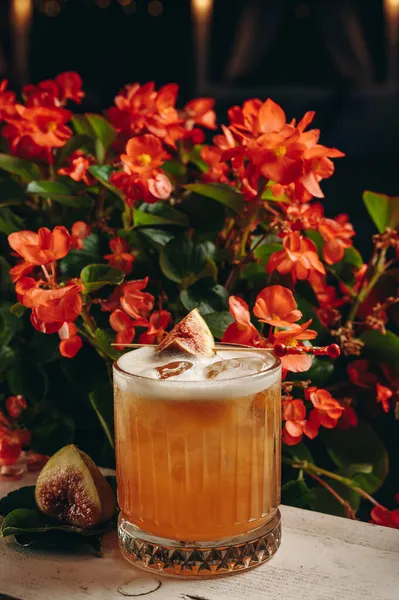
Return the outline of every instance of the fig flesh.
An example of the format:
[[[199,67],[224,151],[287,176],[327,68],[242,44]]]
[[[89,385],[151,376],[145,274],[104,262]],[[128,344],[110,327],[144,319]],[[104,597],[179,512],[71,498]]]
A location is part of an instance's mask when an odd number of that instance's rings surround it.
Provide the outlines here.
[[[210,357],[214,355],[214,338],[206,323],[199,313],[198,309],[194,309],[175,326],[172,330],[161,342],[158,346],[158,351],[171,350],[181,351],[190,355],[199,356]]]
[[[116,502],[114,492],[104,477],[90,457],[74,445],[69,445],[64,447],[51,457],[40,473],[35,487],[35,497],[38,508],[49,517],[55,518],[65,523],[86,529],[97,525],[110,519],[115,512]]]

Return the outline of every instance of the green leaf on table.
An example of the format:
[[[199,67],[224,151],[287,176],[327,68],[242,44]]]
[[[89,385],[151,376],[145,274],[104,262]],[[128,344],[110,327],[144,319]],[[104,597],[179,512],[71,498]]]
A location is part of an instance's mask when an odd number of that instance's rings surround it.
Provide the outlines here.
[[[23,219],[7,207],[0,207],[0,233],[7,235],[16,231],[22,230],[24,227],[24,223]]]
[[[134,209],[133,217],[135,227],[142,227],[160,225],[173,225],[187,227],[188,225],[188,219],[185,214],[163,202],[156,202],[158,203],[150,204],[144,203],[140,205],[140,208]]]
[[[230,186],[223,184],[192,183],[185,186],[185,189],[198,194],[215,200],[237,213],[243,210],[244,206],[244,202],[243,195],[239,192],[235,190]]]
[[[6,154],[0,154],[0,168],[7,172],[11,173],[20,177],[27,182],[40,178],[40,169],[36,164],[21,158],[19,158]]]
[[[170,241],[160,252],[160,267],[165,276],[174,282],[181,283],[186,287],[193,283],[199,278],[206,268],[209,260],[212,260],[214,253],[214,246],[208,242],[197,243],[183,235],[179,235]]]
[[[58,181],[51,181],[43,180],[41,181],[31,181],[28,185],[26,191],[29,193],[38,195],[42,197],[51,199],[63,205],[75,208],[91,208],[93,200],[88,196],[80,196],[75,194],[73,189],[66,183]]]
[[[380,194],[369,191],[365,191],[363,194],[363,201],[371,217],[379,232],[383,233],[387,227],[394,229],[399,225],[399,197],[390,197],[384,194]]]
[[[213,312],[207,313],[203,315],[206,322],[214,337],[221,340],[227,328],[234,320],[228,311],[221,311],[219,312]]]
[[[0,516],[5,516],[12,511],[19,509],[36,509],[37,507],[35,497],[35,486],[25,486],[11,492],[5,496],[0,499]]]
[[[122,283],[124,279],[124,272],[107,264],[92,264],[84,267],[81,272],[80,276],[84,285],[86,293],[90,293],[99,289],[107,285],[118,285]]]
[[[365,343],[365,353],[382,364],[388,364],[397,372],[399,372],[399,337],[390,331],[388,331],[384,334],[374,330],[366,330],[361,336],[362,341]]]
[[[114,448],[114,438],[113,433],[114,429],[113,406],[114,408],[112,389],[108,381],[91,392],[89,395],[90,402],[101,424],[109,442],[112,448]]]
[[[189,311],[197,308],[203,316],[212,313],[225,311],[227,307],[229,294],[225,288],[219,284],[215,283],[213,279],[208,277],[199,280],[186,289],[182,290],[180,293],[180,299],[184,307]]]
[[[389,471],[388,456],[384,443],[369,423],[360,420],[357,426],[346,430],[323,430],[321,435],[326,445],[327,452],[338,468],[342,470],[346,477],[351,477],[362,489],[371,494],[381,487]]]

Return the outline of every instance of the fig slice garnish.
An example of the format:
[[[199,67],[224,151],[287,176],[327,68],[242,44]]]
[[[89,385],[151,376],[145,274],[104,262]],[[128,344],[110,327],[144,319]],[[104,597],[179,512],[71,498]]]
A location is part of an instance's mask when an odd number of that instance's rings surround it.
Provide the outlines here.
[[[68,524],[85,529],[93,527],[110,519],[115,512],[116,500],[114,492],[102,474],[89,456],[74,445],[69,445],[62,448],[50,458],[40,473],[36,484],[35,493],[36,504],[42,513]]]
[[[210,357],[214,355],[214,338],[206,323],[200,314],[198,309],[194,309],[176,325],[172,330],[159,344],[157,350],[159,352],[167,350],[175,350],[195,356]]]

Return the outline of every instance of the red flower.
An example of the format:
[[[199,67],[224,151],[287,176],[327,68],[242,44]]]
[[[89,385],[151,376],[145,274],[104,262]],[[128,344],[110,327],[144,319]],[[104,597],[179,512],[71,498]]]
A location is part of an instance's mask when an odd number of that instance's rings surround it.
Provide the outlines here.
[[[40,328],[40,322],[47,324],[53,324],[58,327],[55,331],[59,329],[65,321],[70,322],[74,321],[79,315],[82,309],[82,300],[81,296],[82,284],[71,282],[63,287],[55,289],[42,289],[39,282],[31,278],[24,277],[16,284],[16,290],[19,297],[19,301],[25,306],[33,309],[34,315],[34,319]]]
[[[139,340],[140,343],[152,344],[156,342],[159,343],[165,333],[165,331],[168,326],[172,321],[172,314],[165,310],[155,311],[151,314],[149,321],[149,326],[148,331],[140,335]]]
[[[227,176],[229,169],[228,165],[223,159],[224,152],[221,149],[214,146],[203,146],[200,152],[201,158],[209,165],[209,170],[203,176],[204,181],[225,183],[229,183]]]
[[[314,407],[310,414],[315,413],[313,417],[316,422],[327,428],[334,428],[337,424],[344,411],[344,407],[336,400],[331,395],[327,390],[314,387],[309,387],[305,394],[307,399],[311,401]]]
[[[89,172],[89,168],[93,163],[88,157],[75,153],[69,157],[69,166],[62,168],[58,170],[58,174],[68,176],[72,179],[77,182],[83,181],[87,185],[92,185],[94,181]]]
[[[113,330],[117,332],[116,336],[115,341],[122,344],[131,343],[135,336],[135,328],[133,322],[130,318],[125,312],[120,309],[117,309],[111,313],[109,320],[111,326]]]
[[[21,277],[25,276],[32,272],[34,268],[34,265],[26,261],[22,261],[10,269],[9,274],[10,272],[12,282],[14,283],[18,281]]]
[[[349,405],[344,405],[344,410],[341,417],[338,422],[337,428],[344,430],[348,429],[351,427],[356,427],[358,423],[358,418],[356,413],[353,408]]]
[[[351,382],[360,387],[371,388],[375,386],[377,382],[377,375],[369,371],[370,364],[367,359],[360,359],[354,361],[348,365],[347,370],[348,375]]]
[[[71,237],[66,228],[62,226],[56,226],[52,232],[46,228],[40,228],[37,233],[30,231],[22,231],[11,233],[8,237],[9,246],[14,250],[29,263],[35,265],[45,265],[55,261],[67,255],[71,245]]]
[[[285,236],[283,242],[284,249],[273,253],[270,258],[267,265],[267,270],[269,273],[276,270],[283,275],[292,273],[293,279],[305,280],[309,278],[310,274],[314,271],[325,275],[325,268],[318,258],[315,244],[310,240],[301,236],[298,232],[294,232]]]
[[[129,246],[128,242],[124,238],[117,237],[110,240],[109,245],[112,252],[113,253],[103,256],[109,263],[113,267],[122,270],[126,275],[132,272],[133,264],[135,258],[129,251]]]
[[[323,179],[331,177],[334,172],[334,165],[330,158],[337,158],[345,156],[345,154],[334,148],[330,148],[320,145],[313,145],[304,151],[303,155],[304,163],[304,174],[300,180],[302,184],[311,195],[320,198],[325,197],[320,187],[319,182]]]
[[[57,107],[65,105],[68,99],[78,103],[80,103],[85,94],[82,90],[82,81],[80,76],[75,72],[65,72],[60,74],[53,80],[47,80],[40,82],[37,86],[29,84],[23,88],[23,95],[28,106],[42,106]]]
[[[146,286],[148,282],[148,277],[142,280],[131,281],[123,285],[123,294],[120,299],[121,306],[126,313],[135,320],[134,325],[141,326],[148,326],[148,316],[154,305],[154,297],[150,294],[142,291]]]
[[[11,127],[6,126],[3,131],[3,135],[9,139],[12,147],[14,149],[23,137],[27,137],[40,148],[44,148],[49,149],[62,147],[72,135],[72,130],[65,125],[71,118],[72,114],[67,110],[60,108],[55,108],[39,106],[27,108],[21,105],[16,105],[17,117],[6,119]]]
[[[203,126],[209,129],[216,129],[216,115],[213,109],[214,105],[214,99],[210,98],[198,98],[192,100],[185,105],[183,113],[184,113],[186,120],[186,126],[191,127],[195,124]]]
[[[399,508],[395,509],[391,511],[382,506],[374,506],[370,514],[371,518],[370,523],[382,526],[399,529]]]
[[[286,422],[285,423],[285,429],[290,436],[294,438],[302,437],[304,423],[306,418],[306,409],[304,404],[301,399],[296,399],[283,402],[283,418]]]
[[[303,340],[307,340],[314,339],[317,335],[317,331],[306,329],[311,324],[312,320],[310,320],[301,325],[292,324],[289,329],[277,331],[274,332],[273,337],[274,341],[280,343],[287,345],[295,346]],[[312,358],[308,355],[292,355],[288,354],[281,358],[282,367],[287,370],[294,372],[302,372],[308,370],[312,364]]]
[[[152,174],[154,170],[159,168],[167,157],[165,152],[159,139],[153,135],[146,134],[129,140],[126,146],[126,154],[121,154],[121,159],[124,165],[125,172],[131,175],[136,173],[144,176]]]
[[[61,341],[59,345],[60,354],[67,358],[72,358],[76,355],[83,345],[81,337],[77,333],[77,329],[74,323],[70,322],[65,322],[59,330],[58,333]]]
[[[22,446],[19,438],[15,431],[0,437],[0,465],[10,465],[15,464],[18,460],[21,454],[22,450]]]
[[[290,327],[292,323],[298,321],[302,316],[302,312],[296,309],[296,302],[292,293],[289,289],[278,285],[266,287],[258,294],[254,308],[254,314],[261,321],[273,326],[282,327]]]
[[[15,115],[16,111],[15,110],[16,98],[15,93],[6,89],[8,84],[8,80],[2,80],[0,83],[0,121],[4,120]]]
[[[27,403],[22,395],[18,395],[14,396],[9,396],[6,401],[6,408],[9,415],[13,418],[18,418],[24,409],[25,410],[27,407]]]
[[[355,234],[353,227],[348,221],[347,215],[340,215],[335,220],[325,218],[318,224],[318,231],[326,242],[323,247],[323,256],[325,261],[330,265],[340,261],[343,257],[345,248],[352,246],[352,241],[351,239]]]
[[[230,296],[229,301],[229,308],[231,314],[235,320],[235,323],[230,324],[223,335],[222,342],[229,343],[234,343],[246,345],[255,345],[261,340],[261,336],[252,323],[251,324],[249,309],[247,304],[243,299],[234,296]]]
[[[63,72],[56,77],[55,81],[59,89],[59,93],[58,98],[62,105],[65,100],[71,100],[79,104],[83,98],[84,98],[85,94],[82,90],[82,80],[78,73],[74,72]]]
[[[392,390],[387,387],[382,385],[378,382],[376,384],[377,398],[377,402],[381,402],[384,412],[388,413],[390,408],[390,398],[391,398],[393,394]]]
[[[91,228],[85,222],[81,221],[77,221],[72,225],[71,232],[72,235],[71,240],[71,248],[78,249],[84,249],[84,241],[90,234]]]

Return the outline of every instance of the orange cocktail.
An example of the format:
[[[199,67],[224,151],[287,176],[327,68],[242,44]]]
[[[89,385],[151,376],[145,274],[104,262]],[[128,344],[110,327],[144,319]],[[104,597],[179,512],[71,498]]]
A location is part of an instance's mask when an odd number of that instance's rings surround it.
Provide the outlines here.
[[[126,557],[146,567],[160,569],[168,573],[182,573],[182,564],[187,564],[187,552],[217,551],[221,547],[237,548],[259,539],[263,549],[258,557],[250,556],[242,568],[264,560],[277,549],[279,542],[280,457],[281,400],[279,360],[266,352],[255,350],[251,353],[234,350],[219,351],[213,358],[189,359],[183,356],[170,358],[159,355],[150,347],[124,354],[115,367],[115,412],[118,496],[121,513],[119,531],[122,550]],[[209,558],[202,561],[203,568],[183,568],[183,574],[202,574],[232,570],[237,566],[222,560],[218,554],[211,562]],[[175,552],[176,561],[170,560],[170,552]],[[184,363],[192,365],[184,369],[178,366]],[[168,548],[168,556],[159,549]],[[271,535],[273,544],[267,548]]]

